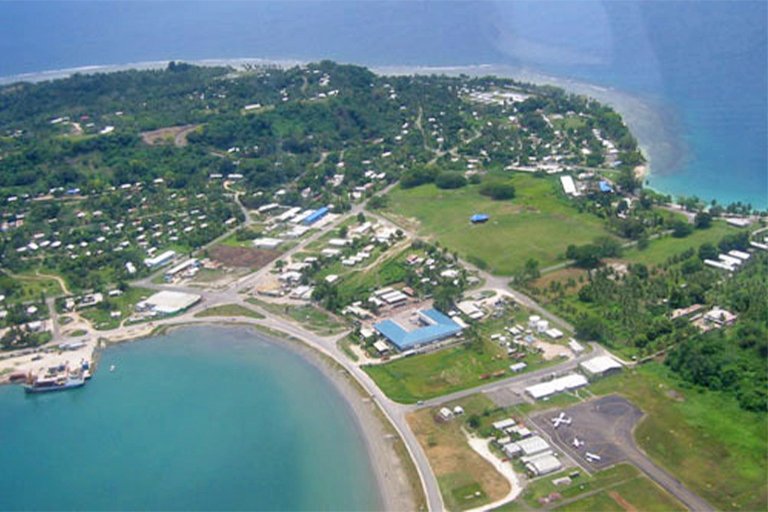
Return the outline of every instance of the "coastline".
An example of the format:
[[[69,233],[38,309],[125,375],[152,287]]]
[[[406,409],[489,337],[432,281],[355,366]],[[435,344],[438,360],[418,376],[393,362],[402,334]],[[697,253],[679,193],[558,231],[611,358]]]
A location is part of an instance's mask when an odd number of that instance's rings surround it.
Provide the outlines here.
[[[669,167],[669,161],[680,163],[686,151],[682,137],[669,127],[675,125],[674,120],[665,115],[663,106],[651,98],[642,98],[610,88],[545,74],[529,69],[497,64],[477,64],[473,65],[445,66],[407,65],[368,66],[372,71],[380,75],[441,74],[452,76],[463,74],[474,76],[492,75],[540,85],[553,85],[572,93],[591,97],[614,108],[623,118],[638,141],[638,145],[646,161],[642,174],[643,180],[649,180],[652,174],[652,160],[666,161],[664,167]],[[20,81],[35,82],[65,78],[78,73],[86,74],[122,71],[132,69],[161,69],[167,66],[169,60],[159,60],[120,64],[94,65],[20,74],[0,77],[0,86]],[[266,66],[289,67],[308,64],[306,60],[267,58],[224,58],[220,59],[180,59],[186,62],[203,66],[231,66],[243,70],[250,66]]]
[[[356,426],[365,442],[369,466],[376,479],[380,495],[379,500],[382,510],[415,510],[417,501],[413,494],[404,462],[412,464],[411,460],[403,461],[391,442],[394,435],[399,440],[394,429],[379,409],[375,402],[356,381],[354,377],[336,361],[299,338],[286,334],[274,335],[264,330],[258,325],[240,321],[234,322],[206,321],[205,322],[183,323],[161,326],[148,337],[154,338],[174,331],[199,327],[210,327],[228,329],[243,329],[260,341],[282,347],[301,357],[319,371],[339,393],[354,417]],[[135,341],[148,338],[144,337],[113,342],[114,344]]]
[[[150,323],[141,325],[138,329],[116,336],[96,336],[90,354],[94,374],[100,370],[98,363],[102,351],[114,346],[160,337],[178,330],[206,327],[225,329],[242,329],[257,340],[284,348],[297,355],[317,369],[339,394],[348,408],[365,445],[367,463],[375,479],[379,495],[376,499],[382,510],[416,510],[419,504],[424,502],[423,497],[415,496],[414,489],[421,490],[420,483],[415,488],[411,481],[412,476],[416,471],[413,461],[399,453],[396,444],[404,443],[394,427],[373,399],[346,369],[329,355],[324,353],[306,341],[286,333],[277,332],[246,319],[235,317],[194,321],[183,320],[157,325]],[[0,379],[0,384],[11,384],[4,374]]]

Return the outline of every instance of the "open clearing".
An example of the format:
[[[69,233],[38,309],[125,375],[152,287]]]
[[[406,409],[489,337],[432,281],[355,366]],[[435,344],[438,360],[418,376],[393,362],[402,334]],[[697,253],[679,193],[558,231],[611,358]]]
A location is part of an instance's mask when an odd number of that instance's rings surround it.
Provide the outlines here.
[[[279,256],[280,252],[277,251],[238,247],[233,247],[225,245],[218,245],[209,250],[210,255],[215,261],[219,262],[228,267],[237,267],[254,269],[258,269],[263,267]]]
[[[172,143],[179,148],[187,145],[187,135],[197,129],[201,125],[195,124],[186,125],[162,128],[141,133],[142,140],[147,144],[152,145],[164,143]]]
[[[545,509],[562,511],[605,512],[665,512],[682,511],[686,509],[671,496],[648,479],[636,467],[626,464],[621,464],[599,472],[591,476],[582,472],[579,476],[573,477],[571,484],[556,486],[551,481],[573,474],[572,469],[533,480],[525,489],[520,497],[513,502],[496,510],[501,511],[525,511]]]
[[[689,249],[698,250],[699,246],[705,243],[711,243],[716,246],[719,241],[726,235],[736,233],[743,230],[727,225],[724,221],[716,220],[709,229],[698,229],[685,238],[678,238],[667,236],[651,241],[648,247],[642,251],[636,248],[628,249],[621,259],[634,263],[642,263],[648,265],[658,265],[663,263],[671,257],[684,252]]]
[[[540,178],[518,173],[508,178],[516,187],[516,196],[513,200],[495,201],[480,194],[478,184],[454,190],[442,190],[431,184],[409,189],[396,188],[389,195],[388,216],[408,227],[415,225],[411,219],[416,219],[419,234],[436,240],[468,260],[497,274],[510,275],[524,266],[526,259],[535,258],[542,269],[562,261],[567,245],[588,243],[601,236],[609,235],[601,220],[593,215],[579,212],[557,193],[558,182],[551,178]],[[475,213],[487,213],[491,219],[485,224],[472,225],[468,219]]]
[[[423,448],[428,458],[437,478],[447,509],[452,510],[462,510],[476,507],[503,498],[509,491],[509,483],[485,460],[470,447],[462,430],[462,422],[458,420],[445,423],[437,423],[433,417],[434,410],[426,409],[409,415],[407,419],[410,426]]]
[[[212,317],[216,316],[221,317],[227,317],[242,316],[259,319],[265,318],[264,316],[257,312],[243,306],[236,304],[227,304],[225,305],[215,306],[195,314],[194,317]]]

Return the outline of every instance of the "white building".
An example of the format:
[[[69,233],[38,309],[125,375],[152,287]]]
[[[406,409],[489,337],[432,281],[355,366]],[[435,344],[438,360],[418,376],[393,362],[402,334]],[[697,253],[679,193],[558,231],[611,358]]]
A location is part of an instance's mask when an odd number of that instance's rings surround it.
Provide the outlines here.
[[[580,367],[589,377],[599,377],[622,369],[621,363],[609,356],[599,356],[587,360],[580,363]]]
[[[585,386],[589,383],[583,375],[573,373],[568,375],[549,381],[527,387],[525,390],[531,397],[537,400],[548,397],[561,392],[567,391]]]
[[[168,263],[175,257],[176,253],[172,250],[168,250],[156,256],[148,258],[144,260],[145,265],[150,268],[155,268],[159,267]]]
[[[258,238],[253,240],[253,246],[256,248],[273,250],[277,248],[284,240],[277,238],[263,237],[265,238]]]
[[[552,453],[546,453],[529,460],[526,464],[526,468],[535,476],[542,476],[559,470],[563,467],[561,462]]]
[[[136,307],[139,310],[148,310],[153,311],[159,314],[170,315],[187,309],[201,300],[201,296],[187,293],[171,291],[162,291],[153,295],[147,299],[138,303]]]

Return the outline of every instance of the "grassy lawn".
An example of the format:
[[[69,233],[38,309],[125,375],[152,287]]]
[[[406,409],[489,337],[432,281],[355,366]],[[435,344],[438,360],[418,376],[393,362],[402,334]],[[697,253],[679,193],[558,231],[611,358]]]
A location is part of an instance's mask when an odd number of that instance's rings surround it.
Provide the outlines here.
[[[209,308],[194,315],[196,317],[234,317],[238,316],[260,319],[265,317],[257,312],[237,304],[226,304]]]
[[[352,350],[351,346],[353,343],[353,335],[349,335],[341,339],[337,343],[338,347],[353,361],[358,361],[359,359],[356,353]]]
[[[152,295],[155,291],[137,287],[130,287],[121,296],[115,297],[106,297],[104,302],[96,306],[85,309],[80,312],[81,316],[89,320],[95,329],[100,330],[109,330],[119,327],[121,322],[132,314],[136,303]],[[121,316],[117,318],[112,318],[109,313],[113,311],[121,311]]]
[[[684,238],[675,238],[671,236],[667,236],[651,241],[648,247],[642,251],[634,248],[625,251],[622,259],[637,263],[643,263],[647,265],[656,265],[664,263],[670,257],[686,251],[691,248],[697,250],[700,245],[708,242],[716,245],[727,234],[737,233],[740,229],[728,225],[723,221],[714,221],[710,228],[702,230],[696,230],[690,235]]]
[[[407,223],[409,217],[418,220],[418,234],[432,238],[471,261],[497,274],[510,275],[523,266],[527,258],[535,258],[542,269],[561,261],[568,244],[584,244],[608,233],[601,220],[589,214],[580,213],[556,193],[559,185],[554,178],[540,178],[518,173],[509,178],[516,188],[517,196],[510,201],[494,201],[479,194],[479,186],[469,186],[455,190],[441,190],[431,184],[405,190],[396,187],[389,195],[389,215]],[[471,225],[468,218],[479,211],[491,216],[486,224]]]
[[[47,298],[64,294],[62,288],[55,279],[38,275],[32,272],[28,273],[14,274],[13,279],[17,281],[21,286],[20,290],[13,295],[12,300],[15,302],[38,301],[42,292]]]
[[[619,375],[604,379],[589,387],[595,394],[621,393],[638,405],[647,415],[638,426],[635,433],[636,441],[655,461],[673,474],[692,490],[719,509],[730,510],[765,510],[768,505],[767,461],[768,445],[766,434],[768,415],[742,411],[733,397],[710,391],[702,391],[687,387],[666,368],[658,364],[647,364],[634,371],[626,371]]]
[[[321,335],[331,335],[341,333],[350,327],[345,323],[321,309],[312,305],[293,305],[268,303],[251,297],[247,301],[259,306],[272,313],[290,318],[301,324],[306,328]]]
[[[686,510],[684,506],[642,474],[633,465],[621,464],[590,476],[582,472],[578,477],[572,478],[572,484],[558,487],[551,482],[556,479],[573,473],[573,469],[539,478],[530,483],[519,497],[515,501],[495,510],[507,512],[530,510],[541,510],[545,504],[541,500],[545,499],[553,493],[558,493],[561,497],[547,506],[552,510],[564,511],[603,512],[613,511],[622,512],[633,510],[645,512],[669,512]]]
[[[422,410],[408,415],[408,422],[423,448],[438,481],[447,509],[452,510],[463,510],[476,507],[500,499],[509,491],[509,484],[488,462],[471,449],[461,428],[463,422],[458,419],[445,423],[438,423],[433,419],[434,410]]]
[[[389,363],[363,367],[389,398],[402,403],[410,403],[477,386],[487,383],[490,379],[481,379],[481,375],[502,371],[505,372],[498,378],[509,377],[508,367],[514,361],[507,357],[505,350],[484,337],[481,352],[465,345],[448,348],[427,354],[403,358]],[[541,355],[529,354],[523,361],[529,364],[528,370],[543,366]]]
[[[375,290],[404,280],[407,274],[404,264],[404,256],[409,251],[405,250],[389,258],[385,259],[374,267],[364,271],[349,272],[342,276],[338,283],[337,287],[341,303],[346,304],[368,295]],[[373,257],[370,262],[374,261]]]

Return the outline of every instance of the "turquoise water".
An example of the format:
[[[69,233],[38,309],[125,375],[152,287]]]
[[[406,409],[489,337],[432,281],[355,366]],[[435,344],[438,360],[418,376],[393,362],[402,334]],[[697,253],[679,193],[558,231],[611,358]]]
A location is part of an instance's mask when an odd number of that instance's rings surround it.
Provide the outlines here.
[[[285,348],[259,340],[254,333],[242,329],[190,328],[157,338],[110,348],[102,354],[101,369],[84,389],[46,395],[25,396],[20,387],[1,387],[0,401],[0,509],[57,510],[89,509],[240,510],[356,510],[377,508],[380,500],[363,441],[349,408],[337,391],[314,366]],[[110,374],[108,367],[114,363],[116,370]]]

